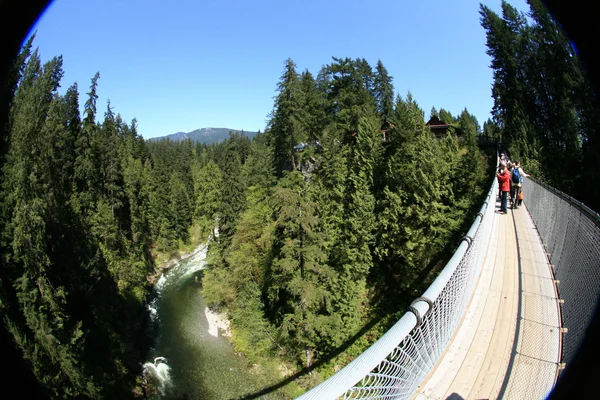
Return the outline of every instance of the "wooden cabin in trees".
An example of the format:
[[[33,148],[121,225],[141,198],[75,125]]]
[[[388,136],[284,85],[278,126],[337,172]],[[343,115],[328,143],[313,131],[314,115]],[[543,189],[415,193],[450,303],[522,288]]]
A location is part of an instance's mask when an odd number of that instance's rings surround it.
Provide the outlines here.
[[[433,116],[426,124],[426,127],[430,129],[438,139],[444,138],[451,128],[453,128],[453,132],[459,140],[463,139],[464,133],[456,124],[447,124],[439,119],[437,116]]]
[[[383,144],[386,144],[391,142],[390,130],[396,126],[390,123],[386,120],[382,125],[380,129],[381,136],[381,140]]]
[[[381,140],[382,144],[387,144],[391,142],[390,130],[396,126],[392,124],[385,120],[380,129]],[[356,138],[357,132],[353,132],[351,135],[352,138]]]
[[[426,127],[428,127],[435,135],[438,139],[439,139],[445,136],[451,126],[450,124],[447,124],[440,120],[437,116],[434,116],[430,118],[430,120],[426,123]]]

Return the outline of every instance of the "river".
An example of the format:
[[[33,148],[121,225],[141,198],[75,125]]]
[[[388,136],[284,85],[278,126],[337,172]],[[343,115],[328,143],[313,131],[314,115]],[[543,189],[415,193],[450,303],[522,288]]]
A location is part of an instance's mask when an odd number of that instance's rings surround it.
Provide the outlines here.
[[[148,308],[155,327],[156,342],[150,352],[149,361],[144,366],[144,374],[148,388],[155,387],[153,399],[187,399],[191,400],[228,399],[239,398],[258,389],[255,377],[248,372],[248,367],[241,357],[237,356],[222,329],[218,329],[214,321],[217,317],[208,311],[201,294],[201,281],[207,250],[207,244],[196,249],[193,254],[170,269],[167,273],[162,275],[155,286],[153,299]]]

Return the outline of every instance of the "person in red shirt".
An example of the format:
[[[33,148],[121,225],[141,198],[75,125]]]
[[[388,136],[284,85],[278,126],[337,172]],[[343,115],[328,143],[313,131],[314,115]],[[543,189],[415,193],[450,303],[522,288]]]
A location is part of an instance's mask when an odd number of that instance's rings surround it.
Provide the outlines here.
[[[497,173],[497,177],[499,184],[499,188],[501,192],[501,206],[500,211],[502,214],[506,214],[508,209],[508,194],[510,191],[510,174],[506,166],[501,166]]]

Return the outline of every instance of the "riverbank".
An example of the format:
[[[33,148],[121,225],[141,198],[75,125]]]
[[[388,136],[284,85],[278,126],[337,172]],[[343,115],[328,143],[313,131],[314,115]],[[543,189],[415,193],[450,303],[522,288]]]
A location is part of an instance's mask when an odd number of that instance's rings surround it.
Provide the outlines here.
[[[230,322],[225,315],[213,311],[206,307],[205,310],[205,315],[209,325],[208,332],[211,336],[215,337],[219,337],[219,332],[222,331],[221,336],[231,338],[232,336],[230,326]]]
[[[181,249],[175,250],[169,254],[171,254],[169,259],[157,265],[153,273],[152,273],[147,276],[147,279],[150,285],[154,286],[160,278],[161,275],[167,272],[172,268],[178,264],[196,255],[201,251],[205,244],[205,242],[199,241],[191,251],[185,249]],[[155,260],[158,260],[159,256],[155,256]]]
[[[150,285],[154,286],[162,274],[165,273],[179,263],[191,257],[195,256],[206,242],[212,230],[212,222],[203,221],[196,221],[189,229],[189,239],[187,243],[181,242],[178,244],[178,248],[167,252],[160,252],[152,248],[152,255],[155,267],[153,272],[147,275],[147,280]]]

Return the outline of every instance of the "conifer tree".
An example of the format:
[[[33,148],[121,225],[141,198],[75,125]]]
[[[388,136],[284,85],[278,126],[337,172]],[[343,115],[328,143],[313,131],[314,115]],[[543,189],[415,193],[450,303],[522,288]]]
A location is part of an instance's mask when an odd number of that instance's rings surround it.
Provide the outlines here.
[[[66,195],[63,182],[54,179],[49,167],[56,161],[54,146],[65,145],[64,125],[66,121],[62,100],[56,93],[62,73],[62,58],[54,58],[42,67],[37,51],[29,58],[11,110],[11,141],[6,163],[3,170],[3,190],[12,214],[8,225],[2,235],[11,243],[7,256],[14,268],[10,273],[22,315],[9,322],[8,326],[17,343],[31,362],[37,376],[56,396],[63,395],[96,397],[100,390],[90,374],[83,352],[83,334],[81,322],[71,317],[68,302],[69,290],[75,291],[79,288],[64,287],[73,278],[68,274],[75,271],[64,267],[55,253],[61,250],[61,236],[69,233],[57,231],[66,221],[63,199]]]
[[[584,188],[597,171],[594,160],[586,155],[599,153],[595,139],[600,128],[597,117],[591,117],[598,114],[600,106],[585,76],[585,72],[570,42],[539,0],[530,0],[529,19],[506,2],[502,2],[502,18],[482,4],[480,12],[482,25],[486,31],[488,53],[491,57],[494,79],[492,94],[494,98],[493,116],[501,131],[503,140],[512,158],[522,161],[526,169],[544,180],[544,170],[553,170],[546,177],[555,186],[585,200],[590,204],[599,204],[597,192],[593,195],[589,187]]]
[[[360,118],[371,115],[376,109],[376,103],[372,88],[372,71],[364,59],[353,60],[348,58],[343,59],[335,58],[332,64],[324,66],[320,75],[320,86],[324,89],[327,102],[327,109],[329,116],[336,125],[336,130],[341,133],[344,143],[350,141],[353,133],[357,131]]]
[[[30,56],[34,38],[35,38],[35,32],[23,45],[20,52],[15,59],[13,65],[1,90],[0,103],[0,161],[5,155],[10,133],[9,117],[10,111],[19,82],[21,81],[26,64]]]
[[[439,111],[439,117],[442,122],[446,124],[453,124],[457,121],[456,120],[452,114],[448,111],[443,108],[442,107]]]
[[[374,91],[377,104],[378,113],[383,120],[390,120],[393,114],[394,98],[394,90],[392,82],[393,80],[384,66],[380,59],[378,62],[376,68],[374,86]]]
[[[71,204],[76,212],[84,216],[89,216],[92,211],[93,205],[97,198],[100,181],[97,170],[97,158],[94,149],[94,142],[97,136],[98,127],[96,123],[96,103],[98,96],[96,92],[100,74],[96,73],[92,81],[86,102],[84,108],[84,118],[81,131],[76,140],[76,156],[74,170],[74,182],[75,188]]]
[[[191,224],[193,214],[193,210],[188,191],[181,174],[175,171],[171,176],[169,184],[169,203],[172,228],[176,238],[185,241],[187,240],[188,228]]]
[[[123,171],[123,188],[129,208],[128,212],[130,223],[128,235],[131,240],[133,248],[137,255],[141,255],[145,251],[145,247],[148,243],[148,233],[149,227],[147,219],[147,209],[149,201],[148,192],[144,190],[145,183],[144,168],[141,159],[135,158],[130,152],[125,161]]]
[[[283,179],[275,190],[273,197],[278,216],[276,226],[276,254],[273,261],[269,291],[270,306],[276,306],[276,321],[280,325],[282,337],[303,353],[297,354],[305,359],[306,366],[310,366],[316,350],[323,347],[339,326],[339,319],[331,314],[331,303],[332,299],[331,286],[336,276],[335,272],[328,266],[323,237],[317,230],[318,220],[315,213],[315,203],[309,200],[306,184],[300,172],[293,172]]]
[[[318,88],[315,79],[307,69],[301,74],[300,79],[302,118],[302,132],[304,132],[307,140],[311,142],[320,140],[322,130],[326,122],[325,103],[322,93]]]
[[[278,84],[278,94],[275,99],[275,102],[268,129],[269,143],[273,149],[274,165],[275,172],[277,177],[282,177],[285,171],[295,170],[296,166],[293,149],[300,141],[305,140],[306,134],[303,130],[301,113],[302,105],[302,98],[300,90],[300,82],[299,77],[296,71],[296,64],[289,58],[285,63],[285,68]]]
[[[350,146],[348,162],[348,174],[344,197],[344,213],[339,242],[336,246],[338,255],[332,263],[338,272],[338,278],[335,284],[335,300],[334,305],[337,316],[341,317],[344,325],[344,334],[349,335],[358,330],[365,311],[363,307],[366,297],[366,278],[373,265],[371,247],[374,243],[375,221],[374,211],[375,207],[373,172],[377,156],[381,149],[379,135],[379,119],[373,116],[369,119],[365,118],[361,119],[355,143]]]
[[[195,213],[196,218],[206,218],[210,221],[214,220],[218,217],[218,213],[221,209],[222,173],[216,164],[210,159],[207,164],[201,168],[196,164],[194,173]]]
[[[94,141],[95,150],[99,163],[100,182],[102,190],[101,195],[106,198],[111,208],[111,213],[116,218],[122,205],[122,174],[118,150],[119,146],[118,133],[119,127],[109,101],[107,107],[104,120],[99,130],[96,131],[97,135]]]
[[[238,217],[246,207],[245,190],[245,186],[242,180],[242,167],[238,153],[227,142],[225,146],[224,154],[219,166],[221,171],[222,178],[220,207],[219,214],[219,241],[223,249],[227,248],[234,233]]]
[[[254,187],[261,188],[267,191],[274,185],[273,158],[272,150],[267,143],[267,135],[259,133],[253,139],[248,158],[244,166],[244,179],[248,187]]]
[[[435,107],[432,107],[431,111],[430,112],[430,119],[433,118],[440,118],[439,113]]]
[[[452,211],[454,201],[452,189],[452,168],[456,165],[446,156],[448,147],[439,142],[423,125],[423,113],[411,97],[407,95],[407,101],[400,100],[397,104],[398,122],[398,131],[403,135],[403,142],[387,160],[386,173],[386,182],[378,208],[378,242],[375,252],[380,262],[381,272],[387,280],[394,281],[395,290],[408,290],[445,244],[450,235],[458,226],[459,220]]]

